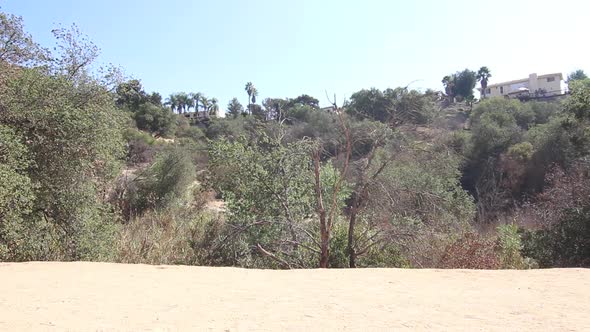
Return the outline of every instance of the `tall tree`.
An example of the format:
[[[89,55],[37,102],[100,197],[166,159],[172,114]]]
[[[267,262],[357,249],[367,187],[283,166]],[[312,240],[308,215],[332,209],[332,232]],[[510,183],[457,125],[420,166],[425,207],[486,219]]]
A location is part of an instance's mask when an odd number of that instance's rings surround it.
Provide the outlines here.
[[[492,76],[490,71],[485,65],[478,70],[476,78],[480,81],[481,89],[482,99],[486,97],[486,90],[488,85],[488,81],[491,76]]]
[[[232,117],[235,118],[237,117],[244,112],[244,108],[238,100],[238,99],[234,97],[228,104],[227,109],[227,114]]]
[[[256,89],[253,84],[252,82],[248,82],[245,87],[245,91],[247,92],[248,96],[248,112],[251,112],[251,104],[254,103],[255,103],[255,97]]]
[[[178,101],[180,110],[179,109],[179,113],[184,113],[188,111],[190,111],[190,109],[193,105],[193,100],[189,96],[189,95],[183,92],[181,92],[177,94]]]
[[[31,36],[25,32],[22,18],[17,16],[0,12],[0,60],[15,65],[32,65],[49,59],[48,52],[32,40]]]
[[[173,113],[179,108],[179,101],[177,95],[178,94],[170,94],[165,103],[163,103],[167,106],[169,106]]]
[[[139,80],[133,79],[118,85],[116,89],[116,93],[117,97],[116,102],[117,106],[122,107],[128,107],[132,109],[137,109],[139,105],[147,101],[147,96]]]
[[[473,90],[475,87],[477,80],[476,76],[478,75],[475,72],[468,69],[466,69],[457,73],[454,81],[455,85],[454,84],[455,95],[462,96],[460,97],[466,98],[473,95]]]
[[[215,98],[211,98],[210,101],[210,105],[208,111],[209,116],[212,117],[217,117],[218,115],[219,109],[218,100]]]
[[[209,112],[211,104],[210,100],[205,96],[201,96],[201,106],[205,116],[209,116]]]
[[[192,100],[194,104],[195,112],[199,113],[199,104],[203,94],[199,92],[195,92],[197,93],[190,93],[189,96]]]
[[[454,94],[455,88],[454,90],[455,84],[455,76],[454,74],[452,75],[448,75],[444,77],[443,76],[442,83],[445,88],[445,93],[448,97],[449,98],[449,102],[454,102],[454,98],[455,92]]]
[[[297,104],[306,105],[316,109],[320,108],[319,107],[319,100],[313,97],[306,94],[303,94],[294,99],[289,100],[289,105],[288,103],[287,107],[292,107]]]
[[[579,69],[570,73],[567,77],[567,83],[578,80],[583,80],[588,78],[588,77],[583,70]]]

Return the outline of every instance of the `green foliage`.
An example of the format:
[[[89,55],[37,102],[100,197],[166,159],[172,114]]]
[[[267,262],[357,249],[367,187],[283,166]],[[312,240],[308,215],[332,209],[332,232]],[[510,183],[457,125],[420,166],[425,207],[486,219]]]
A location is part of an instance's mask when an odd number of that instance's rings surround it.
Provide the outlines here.
[[[480,81],[481,86],[482,90],[482,98],[485,98],[485,91],[487,87],[488,83],[489,80],[492,76],[488,67],[482,66],[478,71],[476,75],[476,79]]]
[[[313,114],[317,113],[317,110],[307,105],[295,105],[287,110],[285,115],[286,117],[291,123],[297,121],[301,121],[305,122]]]
[[[135,218],[123,226],[118,239],[118,253],[115,261],[123,263],[203,265],[220,264],[219,260],[214,262],[210,249],[214,246],[214,241],[219,235],[219,221],[217,216],[205,212],[183,207],[178,207],[148,212],[140,217]]]
[[[304,141],[284,146],[270,139],[262,138],[257,145],[248,145],[242,141],[230,142],[224,139],[212,142],[210,149],[210,167],[212,185],[214,189],[222,194],[228,209],[228,223],[238,230],[242,229],[233,241],[244,244],[239,248],[234,248],[234,264],[245,266],[257,266],[266,259],[260,256],[256,248],[258,244],[295,264],[306,265],[305,254],[295,249],[293,244],[287,241],[307,243],[311,240],[303,230],[307,218],[313,214],[314,209],[312,173],[310,167],[310,145]]]
[[[170,137],[176,132],[176,116],[166,108],[149,103],[143,103],[133,112],[133,116],[139,129],[148,131],[154,133],[159,136]]]
[[[570,83],[571,82],[579,80],[584,80],[588,79],[588,77],[583,70],[579,69],[570,73],[567,77],[567,78],[566,82]]]
[[[23,246],[18,248],[28,248],[26,255],[17,255],[17,259],[46,259],[50,258],[85,259],[96,259],[108,256],[107,250],[112,243],[112,217],[108,216],[108,207],[97,197],[107,188],[118,172],[124,152],[122,132],[124,117],[114,109],[108,92],[92,81],[78,81],[75,86],[68,76],[49,77],[36,70],[23,70],[8,82],[4,93],[1,97],[3,113],[0,123],[11,128],[19,137],[19,141],[26,142],[31,163],[26,174],[33,184],[31,212],[22,216],[26,227],[21,229],[21,236],[39,241],[33,246]],[[43,232],[39,235],[24,232]],[[89,96],[88,91],[94,92]]]
[[[466,98],[473,95],[473,90],[475,87],[477,80],[477,76],[475,72],[468,69],[462,71],[455,74],[454,85],[453,89],[454,95],[459,96]]]
[[[33,41],[31,36],[24,31],[24,26],[22,18],[11,14],[6,14],[0,11],[0,62],[7,62],[7,63],[21,66],[26,65],[33,65],[44,62],[48,56],[48,52]]]
[[[583,124],[566,117],[554,117],[547,124],[539,125],[534,127],[526,133],[525,139],[533,145],[535,150],[534,159],[537,166],[542,166],[547,167],[555,163],[561,165],[566,165],[571,161],[581,156],[587,155],[590,151],[590,133]]]
[[[148,97],[143,89],[140,81],[135,79],[127,82],[122,83],[117,86],[116,91],[117,98],[116,101],[117,106],[131,109],[135,110],[142,104],[148,102]]]
[[[386,123],[393,123],[397,124],[406,123],[422,124],[427,123],[432,116],[434,111],[434,106],[432,96],[405,88],[388,89],[383,92],[375,88],[368,90],[362,90],[355,93],[350,97],[350,102],[346,107],[346,112],[360,119],[370,119]]]
[[[526,161],[530,160],[533,155],[534,151],[534,148],[532,144],[528,142],[521,142],[523,143],[519,143],[512,146],[508,149],[508,155],[513,158],[517,160],[524,161]]]
[[[133,180],[132,185],[128,192],[129,207],[132,214],[140,214],[149,209],[162,209],[177,205],[181,205],[185,203],[189,196],[189,186],[192,185],[196,178],[195,168],[189,155],[177,147],[172,147],[163,151],[148,168],[144,170]]]
[[[521,131],[514,116],[519,105],[519,101],[512,101],[493,98],[481,102],[473,111],[472,120],[472,158],[479,158],[496,155],[502,152],[511,145],[520,141]]]
[[[565,105],[566,111],[572,114],[579,119],[590,119],[590,79],[586,79],[582,80],[577,80],[570,83],[569,87],[571,96],[566,102]]]
[[[531,101],[527,103],[530,107],[534,113],[535,124],[543,124],[549,122],[550,118],[554,116],[558,116],[562,111],[562,107],[561,103],[557,102],[545,102]]]
[[[461,130],[457,130],[459,131],[454,131],[449,135],[448,140],[448,144],[451,149],[456,153],[460,155],[466,156],[471,149],[470,144],[472,139],[471,137],[471,133],[467,131]]]
[[[525,261],[521,254],[522,246],[521,239],[518,230],[518,226],[514,224],[505,224],[497,227],[498,237],[499,256],[501,263],[501,267],[505,269],[521,269],[526,267]]]
[[[385,237],[388,243],[399,246],[410,260],[413,266],[436,266],[446,246],[454,239],[454,235],[467,230],[475,212],[473,198],[461,188],[459,181],[461,175],[458,169],[461,159],[447,150],[436,146],[431,147],[419,147],[396,153],[393,160],[383,171],[378,181],[369,188],[367,205],[361,217],[360,232],[373,229],[374,222],[385,228]],[[375,159],[375,167],[379,167],[382,158],[388,158],[389,152]]]
[[[244,108],[238,100],[238,99],[234,97],[228,104],[226,113],[228,117],[236,118],[244,113]]]
[[[523,231],[523,254],[536,260],[541,267],[590,267],[590,211],[587,207],[581,210],[569,210],[564,216],[562,221],[547,229],[528,231]]]
[[[23,216],[30,213],[32,204],[34,199],[33,192],[33,185],[27,173],[27,169],[30,164],[27,147],[19,141],[19,137],[14,130],[6,126],[0,125],[0,242],[0,260],[18,260],[22,254],[22,250],[19,245],[24,241],[21,229],[27,225],[24,225]]]

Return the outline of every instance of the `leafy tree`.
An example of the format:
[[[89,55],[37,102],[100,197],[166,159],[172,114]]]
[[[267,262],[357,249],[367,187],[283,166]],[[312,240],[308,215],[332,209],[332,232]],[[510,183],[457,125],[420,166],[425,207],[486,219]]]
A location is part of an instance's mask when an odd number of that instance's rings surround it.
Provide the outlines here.
[[[144,103],[139,106],[137,110],[133,113],[133,117],[135,120],[138,128],[144,130],[154,133],[158,136],[171,137],[175,132],[175,115],[167,109],[150,103]]]
[[[237,98],[234,97],[228,104],[227,109],[227,114],[232,117],[235,118],[244,113],[244,109],[240,102],[239,102]]]
[[[479,69],[477,73],[476,78],[480,82],[482,94],[482,99],[485,99],[486,95],[486,91],[488,83],[489,78],[492,77],[492,76],[489,69],[488,68],[484,66]]]
[[[410,90],[407,88],[388,89],[383,92],[377,89],[373,88],[369,90],[362,90],[351,95],[350,103],[346,107],[347,112],[354,115],[358,118],[365,119],[371,119],[386,123],[390,123],[396,125],[404,123],[426,123],[432,115],[434,108],[432,97],[414,90]]]
[[[583,70],[579,69],[570,73],[567,77],[567,78],[566,82],[568,83],[579,80],[583,80],[588,79],[588,77]]]
[[[52,57],[52,66],[54,71],[64,76],[69,80],[79,81],[88,79],[89,74],[88,72],[89,66],[99,57],[99,48],[83,34],[74,23],[70,28],[61,28],[53,29],[52,32],[57,42],[56,48],[58,55]]]
[[[162,152],[150,166],[138,175],[133,181],[133,185],[128,191],[129,206],[134,214],[140,214],[149,209],[159,208],[160,209],[169,207],[174,204],[183,202],[187,196],[189,187],[196,178],[195,168],[188,154],[184,151],[175,147]]]
[[[390,102],[379,89],[373,88],[367,90],[361,90],[351,95],[349,104],[346,109],[348,113],[354,114],[355,116],[363,118],[370,118],[378,121],[385,122],[389,122],[391,104]]]
[[[26,33],[24,29],[22,17],[17,16],[0,12],[0,62],[4,62],[15,65],[22,66],[30,66],[44,63],[49,59],[49,55],[48,51],[44,49],[32,40],[31,35]]]
[[[152,92],[147,98],[149,102],[157,106],[163,106],[162,101],[162,96],[157,92]]]
[[[145,92],[139,80],[134,79],[124,83],[118,85],[116,89],[116,96],[117,94],[116,104],[121,107],[126,107],[132,109],[137,109],[139,105],[148,101],[148,97]]]
[[[309,162],[309,145],[305,141],[284,146],[268,138],[262,138],[261,145],[248,145],[241,141],[230,142],[222,139],[214,141],[210,148],[210,171],[212,172],[214,188],[222,194],[229,210],[228,221],[231,228],[237,230],[227,236],[232,239],[225,238],[219,245],[229,249],[233,258],[232,264],[254,267],[273,262],[278,266],[285,267],[297,266],[310,267],[310,251],[304,248],[314,246],[312,234],[313,230],[305,220],[313,211],[313,198],[312,175]]]
[[[19,260],[26,259],[28,250],[24,250],[19,244],[28,242],[26,238],[29,231],[23,217],[30,213],[34,200],[33,191],[34,187],[26,170],[31,166],[28,147],[20,141],[21,137],[15,130],[0,124],[0,221],[0,260]]]
[[[454,95],[457,95],[466,98],[473,95],[473,90],[475,87],[477,80],[477,75],[475,72],[468,69],[463,70],[463,71],[456,73],[454,83]]]
[[[319,100],[306,94],[303,94],[293,99],[289,100],[286,106],[288,108],[292,107],[299,104],[304,105],[310,106],[311,107],[317,109],[319,108]]]
[[[26,225],[34,226],[22,235],[37,243],[16,248],[19,259],[106,259],[111,251],[115,228],[106,203],[100,197],[117,174],[124,151],[122,132],[124,121],[122,114],[115,109],[110,94],[94,82],[74,84],[67,70],[62,71],[64,76],[49,77],[37,70],[23,70],[9,82],[0,99],[2,114],[0,124],[11,128],[21,136],[20,140],[27,143],[32,167],[27,170],[28,176],[35,185],[32,192],[34,199],[31,204],[31,212],[23,216]],[[99,93],[89,97],[86,93],[89,89]]]
[[[573,114],[576,118],[581,119],[590,119],[590,79],[583,80],[579,80],[573,81],[570,85],[570,91],[571,97],[565,102],[565,108],[567,112]]]

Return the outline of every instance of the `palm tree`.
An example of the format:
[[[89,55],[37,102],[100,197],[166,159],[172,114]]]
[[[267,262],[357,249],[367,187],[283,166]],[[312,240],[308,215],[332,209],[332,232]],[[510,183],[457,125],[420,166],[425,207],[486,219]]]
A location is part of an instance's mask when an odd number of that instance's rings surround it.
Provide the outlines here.
[[[190,111],[190,107],[193,105],[192,100],[186,93],[182,92],[181,92],[177,94],[177,98],[178,102],[179,112],[185,113],[187,110]]]
[[[256,88],[254,86],[252,89],[252,95],[251,100],[252,98],[252,104],[255,104],[256,102],[256,97],[258,96],[258,92]]]
[[[218,100],[215,98],[211,98],[213,99],[210,99],[209,114],[210,117],[217,117],[219,109]]]
[[[198,92],[194,93],[189,93],[189,97],[190,97],[192,101],[196,112],[198,113],[199,109],[199,104],[200,100],[202,97],[203,96],[202,93]]]
[[[175,111],[178,107],[178,99],[177,94],[170,94],[170,95],[167,99],[167,101],[163,104],[170,107],[173,113],[175,112]]]
[[[453,102],[454,100],[454,94],[455,76],[454,74],[452,75],[448,75],[444,77],[443,76],[442,82],[445,87],[445,92],[448,97],[449,97],[449,102]]]
[[[476,77],[480,82],[481,86],[482,99],[486,97],[486,91],[489,78],[492,76],[489,69],[485,66],[484,66],[479,69],[479,70]]]
[[[210,100],[205,96],[201,96],[201,98],[200,100],[202,109],[205,116],[206,117],[208,117],[209,113],[208,114],[211,103],[210,105]]]
[[[248,111],[250,111],[251,105],[252,102],[251,102],[253,94],[253,93],[255,90],[255,88],[252,82],[248,82],[245,87],[245,91],[247,92],[248,96]]]

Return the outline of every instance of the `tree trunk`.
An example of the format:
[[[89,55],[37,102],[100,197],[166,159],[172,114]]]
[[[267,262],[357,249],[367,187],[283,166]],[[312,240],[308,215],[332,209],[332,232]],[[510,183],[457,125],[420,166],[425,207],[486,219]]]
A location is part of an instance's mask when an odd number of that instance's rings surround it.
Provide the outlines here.
[[[319,268],[328,268],[329,252],[329,232],[325,221],[325,210],[323,214],[324,215],[320,215],[320,220],[324,219],[324,221],[320,223],[321,242],[320,245],[320,261]]]
[[[319,268],[328,268],[329,250],[329,246],[330,232],[329,225],[326,219],[326,211],[324,207],[322,193],[320,174],[320,151],[318,150],[313,152],[314,168],[315,188],[317,203],[317,211],[319,216],[320,224],[320,257]]]
[[[354,231],[356,223],[356,219],[358,210],[357,205],[357,198],[355,197],[354,199],[349,221],[348,238],[348,244],[347,248],[349,256],[349,268],[356,268],[356,253],[354,249]]]

